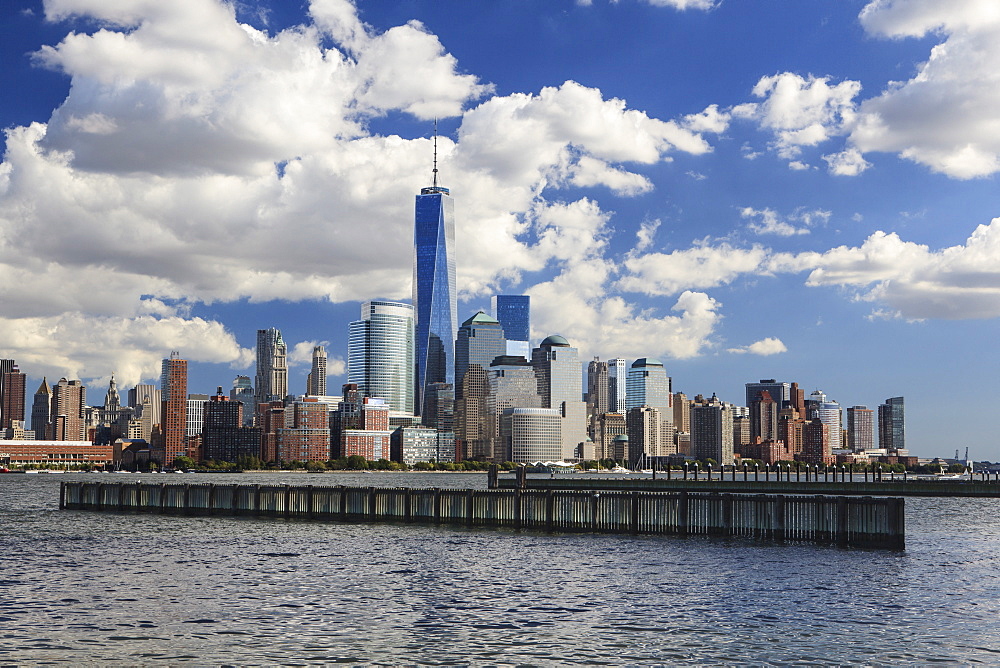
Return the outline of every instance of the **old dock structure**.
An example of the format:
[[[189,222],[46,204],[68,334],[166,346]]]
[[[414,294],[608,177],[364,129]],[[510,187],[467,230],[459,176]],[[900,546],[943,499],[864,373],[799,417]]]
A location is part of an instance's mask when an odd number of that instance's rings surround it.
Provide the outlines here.
[[[137,482],[61,482],[60,509],[195,515],[237,515],[359,522],[376,521],[453,524],[474,527],[504,527],[555,532],[583,531],[600,533],[741,536],[773,540],[837,544],[842,546],[899,549],[904,547],[904,507],[902,498],[888,498],[646,491],[605,491],[583,490],[392,488],[369,487],[205,484],[161,484]]]

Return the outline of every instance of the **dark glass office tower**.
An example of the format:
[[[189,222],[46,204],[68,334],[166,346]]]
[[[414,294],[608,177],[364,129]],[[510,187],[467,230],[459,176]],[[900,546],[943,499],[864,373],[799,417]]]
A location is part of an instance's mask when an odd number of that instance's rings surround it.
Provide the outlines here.
[[[435,186],[423,188],[416,198],[415,209],[413,281],[413,305],[416,312],[416,368],[417,406],[420,413],[426,415],[427,386],[436,383],[448,383],[454,385],[454,350],[458,327],[456,278],[454,202],[447,188]]]
[[[495,295],[495,309],[496,317],[503,327],[505,338],[510,340],[525,341],[530,341],[530,297],[526,295]]]

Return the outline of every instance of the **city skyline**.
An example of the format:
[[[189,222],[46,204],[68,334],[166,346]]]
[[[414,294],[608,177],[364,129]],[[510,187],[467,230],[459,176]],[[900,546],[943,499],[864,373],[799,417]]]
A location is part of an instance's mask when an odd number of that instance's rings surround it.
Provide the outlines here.
[[[441,179],[455,194],[459,322],[484,308],[494,294],[527,294],[533,302],[532,343],[559,333],[580,350],[580,359],[662,359],[677,390],[739,402],[744,383],[769,376],[823,391],[844,408],[907,397],[907,446],[925,456],[969,445],[973,458],[998,459],[985,400],[967,389],[986,386],[999,369],[991,350],[1000,302],[995,291],[998,139],[991,127],[994,90],[997,20],[985,3],[959,2],[944,11],[915,1],[839,4],[699,2],[565,2],[529,8],[536,20],[524,22],[524,6],[417,2],[399,6],[249,2],[234,8],[208,0],[126,12],[115,5],[24,1],[2,7],[3,90],[32,91],[0,100],[0,119],[8,130],[0,179],[0,220],[3,230],[0,357],[17,360],[31,390],[46,379],[82,378],[99,396],[114,373],[122,389],[157,378],[162,358],[175,349],[190,362],[190,389],[206,393],[253,368],[256,330],[279,328],[287,341],[289,392],[302,393],[315,346],[326,347],[331,388],[346,381],[347,326],[365,299],[403,300],[410,292],[412,196],[431,181],[432,120],[438,117]],[[941,420],[935,408],[941,394],[972,403],[960,425]],[[501,47],[500,36],[523,45],[515,53]]]

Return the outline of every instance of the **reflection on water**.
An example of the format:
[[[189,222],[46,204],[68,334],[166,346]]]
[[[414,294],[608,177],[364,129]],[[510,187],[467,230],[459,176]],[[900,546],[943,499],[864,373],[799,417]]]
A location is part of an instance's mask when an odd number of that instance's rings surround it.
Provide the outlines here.
[[[59,480],[96,479],[97,475],[0,475],[0,660],[24,663],[332,663],[793,663],[1000,662],[1000,607],[996,594],[1000,522],[992,499],[907,499],[907,551],[900,553],[721,539],[544,534],[445,527],[319,523],[246,518],[121,515],[57,510]],[[142,476],[159,482],[278,483],[400,486],[483,487],[482,474],[344,474],[313,476],[257,475]]]

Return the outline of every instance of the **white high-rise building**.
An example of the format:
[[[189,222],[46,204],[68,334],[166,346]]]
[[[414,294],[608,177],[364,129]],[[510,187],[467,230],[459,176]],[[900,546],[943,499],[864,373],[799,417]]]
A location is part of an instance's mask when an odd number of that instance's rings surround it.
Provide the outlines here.
[[[627,396],[627,380],[628,362],[624,359],[613,359],[608,362],[608,372],[609,392],[608,396],[609,404],[609,412],[618,413],[624,415],[627,410],[626,402]]]
[[[808,419],[819,418],[828,428],[831,448],[839,449],[844,447],[844,442],[842,424],[842,411],[839,403],[828,399],[824,393],[818,389],[811,393],[806,403]]]
[[[578,446],[588,440],[586,413],[586,405],[582,398],[582,370],[577,349],[571,346],[565,338],[559,335],[551,335],[542,341],[539,347],[533,350],[531,363],[534,368],[538,384],[538,392],[541,397],[543,407],[558,410],[562,417],[562,459],[567,460],[576,457]]]
[[[372,300],[364,302],[361,309],[361,319],[350,323],[349,328],[348,359],[348,383],[357,383],[360,396],[384,399],[390,410],[413,415],[415,407],[414,312],[412,305],[402,303]]]
[[[327,396],[327,354],[323,345],[319,345],[314,347],[312,355],[312,366],[309,374],[307,386],[307,394],[311,396]]]
[[[559,461],[563,459],[562,430],[563,416],[559,410],[543,408],[510,408],[505,410],[501,416],[501,431],[506,450],[510,455],[510,461],[517,463],[530,463]]]

